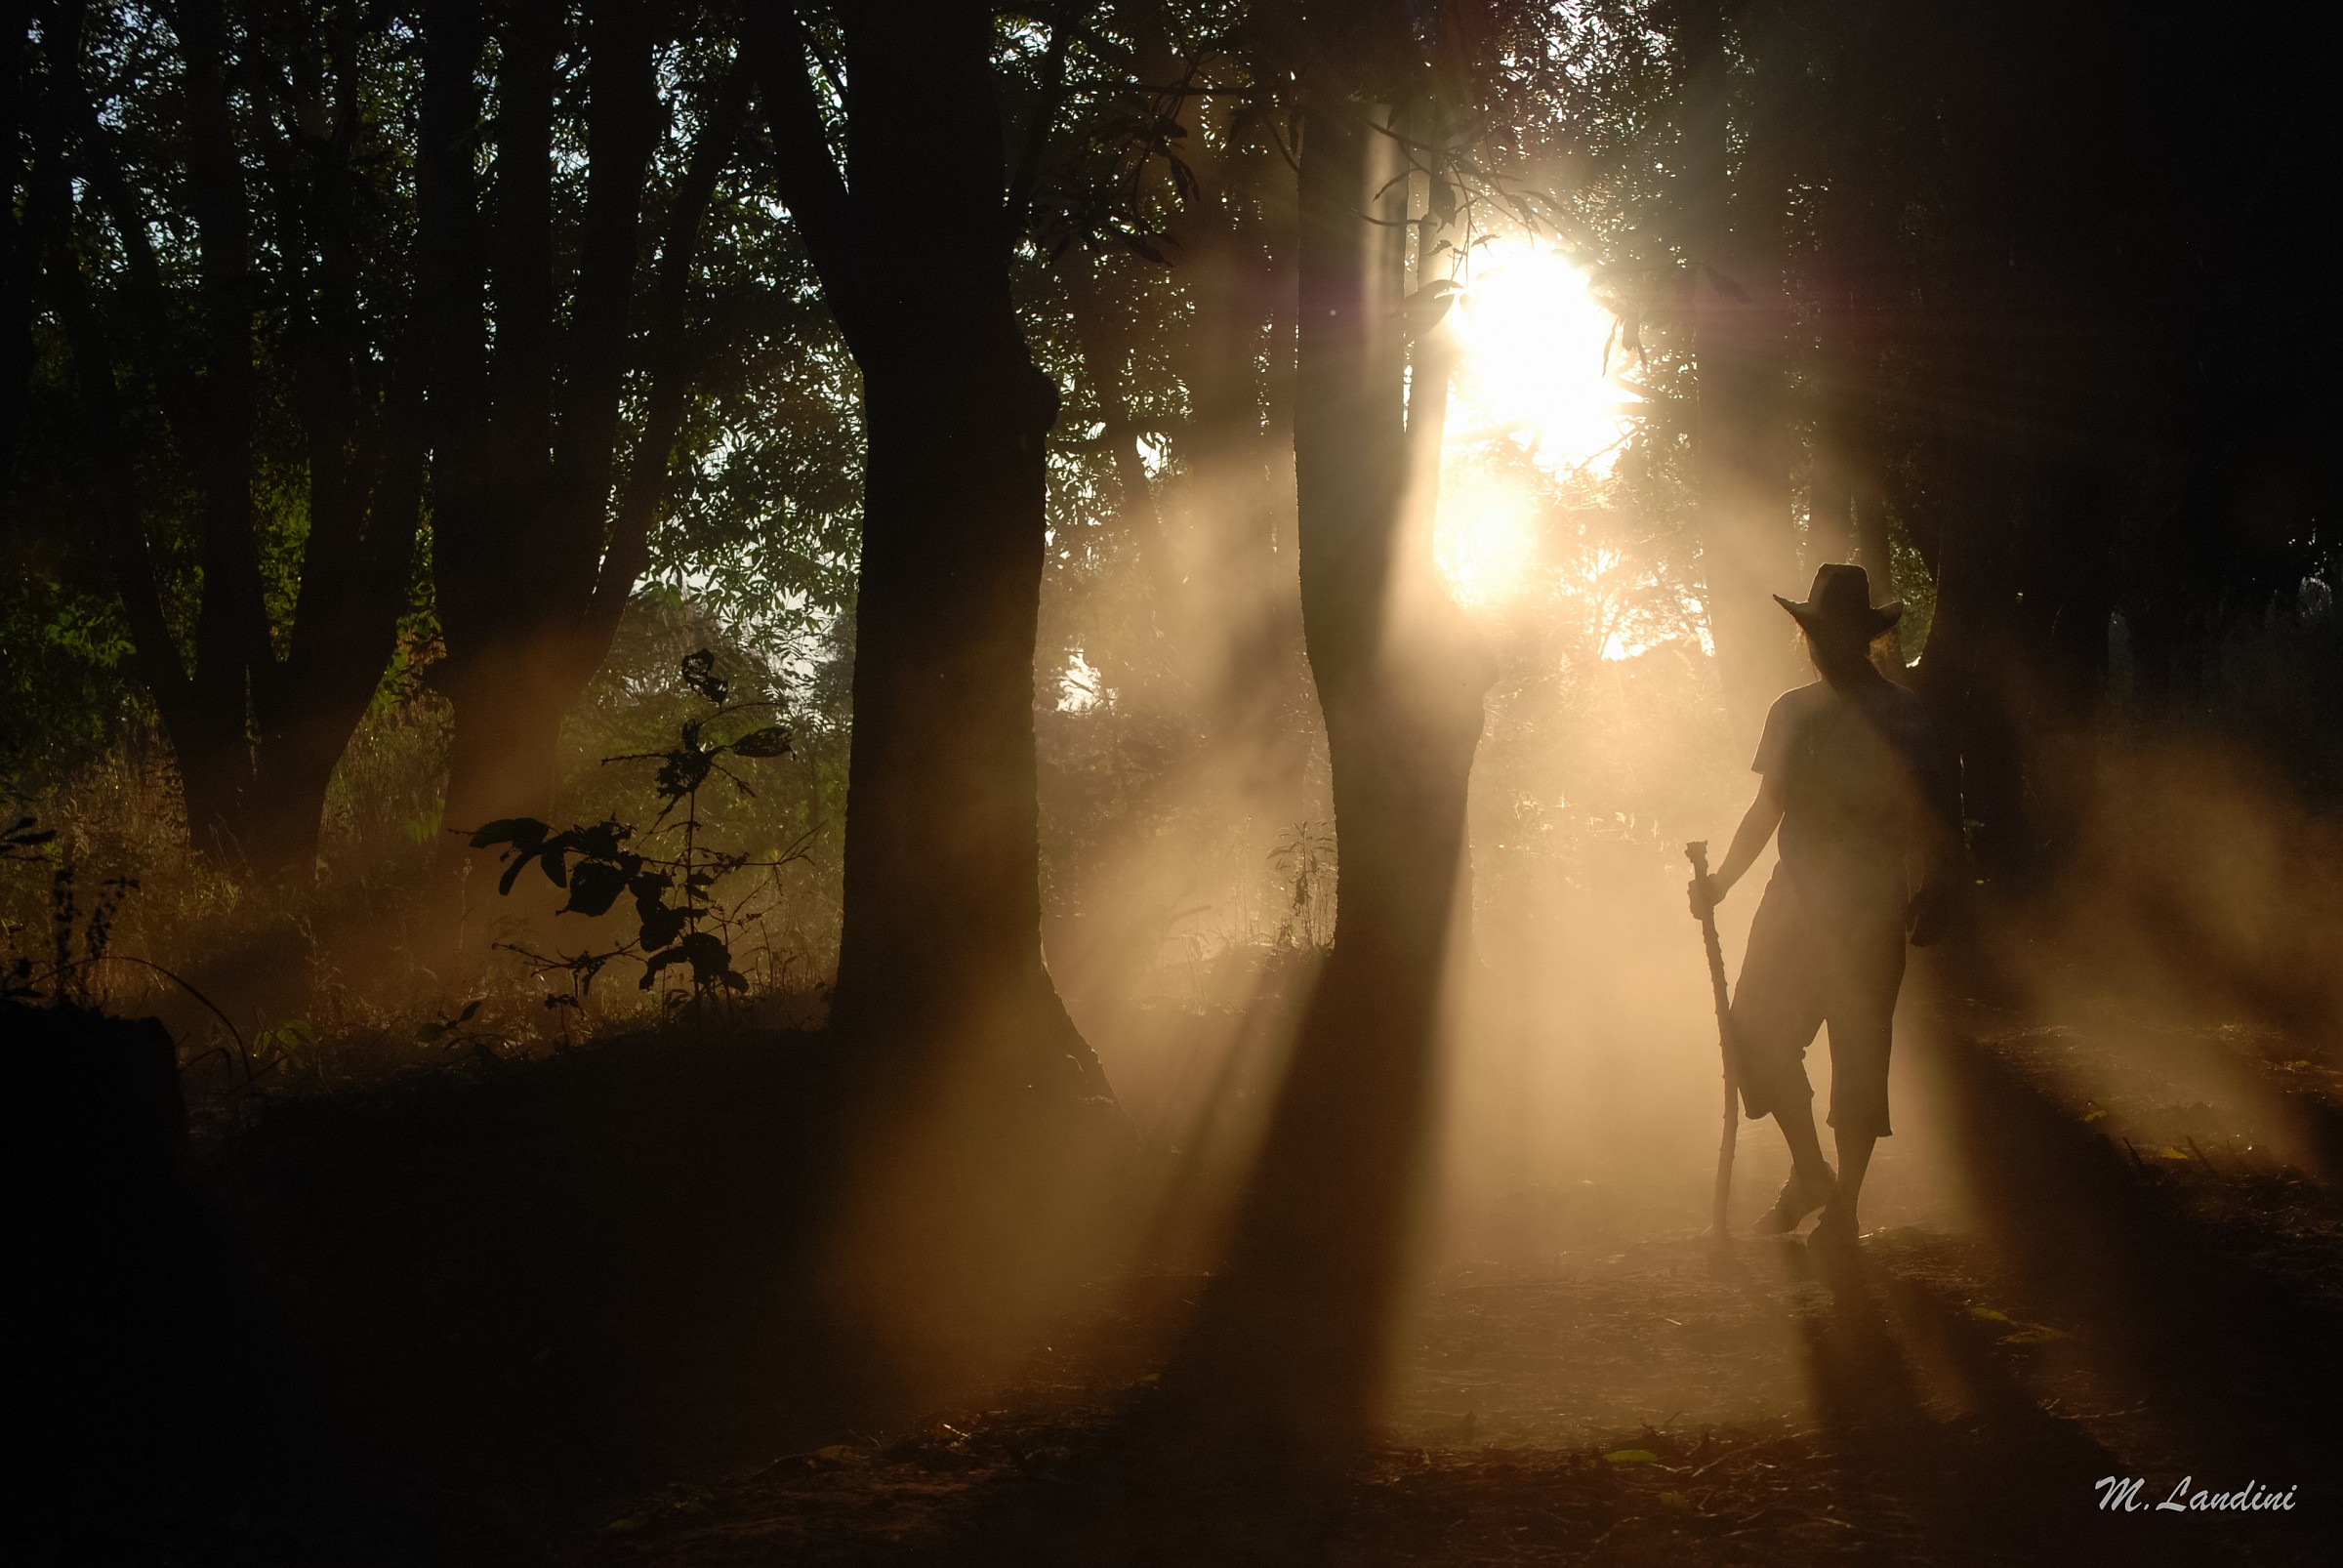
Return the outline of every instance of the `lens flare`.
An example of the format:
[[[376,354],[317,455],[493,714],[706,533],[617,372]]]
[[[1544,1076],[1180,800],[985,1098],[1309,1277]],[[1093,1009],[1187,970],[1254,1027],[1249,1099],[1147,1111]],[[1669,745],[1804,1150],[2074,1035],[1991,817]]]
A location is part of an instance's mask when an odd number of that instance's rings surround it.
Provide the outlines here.
[[[1485,460],[1493,443],[1508,442],[1553,478],[1598,477],[1609,469],[1630,425],[1626,393],[1605,361],[1615,318],[1590,293],[1586,271],[1528,237],[1513,234],[1477,246],[1452,319],[1460,352],[1442,458],[1442,478],[1434,530],[1434,554],[1451,594],[1468,605],[1483,608],[1521,593],[1538,563],[1538,521],[1542,503],[1524,478],[1519,462],[1498,465]]]
[[[1538,499],[1502,476],[1479,472],[1467,465],[1458,465],[1445,474],[1434,538],[1434,558],[1451,595],[1469,607],[1484,607],[1503,599],[1523,587],[1537,557]]]
[[[1607,467],[1628,426],[1624,390],[1613,373],[1623,368],[1618,355],[1604,363],[1616,320],[1591,293],[1586,272],[1563,256],[1525,237],[1502,237],[1477,249],[1457,314],[1463,356],[1456,387],[1457,417],[1452,423],[1451,443],[1470,443],[1504,434],[1531,447],[1541,465],[1556,471]]]

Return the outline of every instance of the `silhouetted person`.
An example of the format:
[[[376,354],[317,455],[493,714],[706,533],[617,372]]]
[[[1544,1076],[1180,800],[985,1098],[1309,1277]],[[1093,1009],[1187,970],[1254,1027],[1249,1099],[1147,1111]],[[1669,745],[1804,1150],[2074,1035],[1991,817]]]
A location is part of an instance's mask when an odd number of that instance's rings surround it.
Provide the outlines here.
[[[1897,624],[1903,605],[1871,606],[1868,575],[1860,565],[1825,564],[1806,602],[1777,598],[1797,622],[1821,681],[1785,693],[1772,707],[1752,767],[1762,781],[1725,858],[1704,887],[1697,878],[1690,889],[1696,915],[1726,896],[1780,826],[1780,858],[1754,918],[1731,1011],[1731,1044],[1747,1115],[1775,1117],[1793,1155],[1793,1172],[1758,1230],[1783,1235],[1820,1207],[1816,1242],[1853,1244],[1860,1187],[1876,1139],[1890,1133],[1887,1085],[1893,1012],[1905,966],[1905,940],[1924,947],[1941,935],[1957,818],[1926,714],[1914,695],[1885,678],[1870,660],[1872,641]],[[1821,1154],[1803,1060],[1808,1045],[1827,1022],[1831,1063],[1830,1112],[1839,1158],[1835,1176]]]

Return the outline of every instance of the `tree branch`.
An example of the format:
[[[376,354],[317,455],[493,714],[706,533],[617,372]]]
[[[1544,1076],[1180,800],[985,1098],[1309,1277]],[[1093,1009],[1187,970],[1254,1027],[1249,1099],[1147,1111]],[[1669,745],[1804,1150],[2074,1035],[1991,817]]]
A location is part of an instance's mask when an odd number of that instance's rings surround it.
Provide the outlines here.
[[[422,351],[428,366],[428,433],[440,471],[455,489],[473,480],[473,454],[480,433],[483,248],[476,169],[480,104],[476,75],[484,41],[477,0],[429,0],[424,13],[424,67],[419,148],[416,315]]]
[[[555,457],[552,580],[548,586],[562,614],[583,613],[591,603],[604,548],[609,490],[620,423],[619,398],[626,366],[630,310],[634,294],[645,179],[657,136],[658,107],[648,18],[637,0],[601,0],[589,10],[590,45],[587,202],[580,240],[579,279],[573,309]]]
[[[81,69],[83,5],[56,6],[44,33],[45,52],[58,99],[62,100],[79,154],[78,170],[97,194],[123,250],[125,278],[123,291],[140,337],[145,343],[166,416],[186,451],[200,451],[206,434],[201,387],[172,347],[167,297],[144,213],[124,173],[121,160],[101,121]]]
[[[717,182],[738,148],[746,123],[752,81],[746,58],[735,59],[696,138],[671,206],[667,235],[662,246],[646,355],[650,386],[645,426],[633,456],[586,621],[585,646],[606,648],[634,584],[648,564],[649,529],[672,493],[674,449],[679,433],[694,365],[686,329],[690,283]]]
[[[153,694],[167,730],[185,738],[194,719],[193,685],[182,664],[161,599],[155,560],[135,489],[135,472],[123,428],[114,366],[79,263],[62,224],[46,272],[50,295],[68,343],[94,461],[91,468],[104,555],[131,627],[135,661],[141,678]],[[71,198],[62,168],[52,171],[55,205],[69,212]]]
[[[749,6],[743,29],[742,53],[757,80],[761,105],[770,125],[775,171],[780,191],[821,279],[824,294],[849,344],[867,339],[872,322],[857,264],[860,246],[858,214],[829,145],[826,124],[812,87],[808,41],[795,8],[785,3]]]
[[[552,518],[545,486],[553,446],[554,339],[553,135],[555,69],[562,15],[554,0],[522,0],[514,6],[500,40],[489,286],[495,325],[491,379],[494,475],[488,488],[503,513],[497,534],[510,553],[528,557],[549,540]]]
[[[1027,126],[1005,206],[1005,227],[1012,237],[1021,234],[1029,221],[1032,198],[1048,143],[1066,99],[1066,60],[1070,41],[1090,7],[1076,0],[1070,0],[1064,12],[1054,22],[1042,65],[1043,87],[1031,122]]]

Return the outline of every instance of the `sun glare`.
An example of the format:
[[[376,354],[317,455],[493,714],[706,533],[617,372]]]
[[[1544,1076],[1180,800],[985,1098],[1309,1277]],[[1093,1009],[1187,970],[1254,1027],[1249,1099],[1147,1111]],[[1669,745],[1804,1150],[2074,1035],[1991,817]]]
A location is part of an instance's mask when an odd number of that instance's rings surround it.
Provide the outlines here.
[[[1447,467],[1434,530],[1434,558],[1451,594],[1467,605],[1482,606],[1507,597],[1523,583],[1536,558],[1536,499],[1520,487],[1460,465]]]
[[[1463,356],[1455,390],[1457,404],[1450,439],[1469,441],[1504,433],[1532,448],[1541,465],[1556,471],[1607,466],[1628,425],[1623,405],[1628,398],[1616,375],[1624,365],[1615,352],[1606,371],[1605,352],[1615,319],[1590,294],[1586,273],[1561,255],[1527,238],[1505,237],[1478,249],[1457,313]]]
[[[1434,551],[1451,591],[1467,604],[1484,605],[1504,598],[1522,586],[1536,559],[1537,499],[1521,482],[1475,459],[1494,441],[1512,441],[1548,475],[1600,474],[1609,467],[1628,427],[1627,394],[1604,356],[1614,318],[1591,295],[1584,270],[1527,237],[1507,236],[1478,248],[1453,318],[1461,351],[1448,425]]]

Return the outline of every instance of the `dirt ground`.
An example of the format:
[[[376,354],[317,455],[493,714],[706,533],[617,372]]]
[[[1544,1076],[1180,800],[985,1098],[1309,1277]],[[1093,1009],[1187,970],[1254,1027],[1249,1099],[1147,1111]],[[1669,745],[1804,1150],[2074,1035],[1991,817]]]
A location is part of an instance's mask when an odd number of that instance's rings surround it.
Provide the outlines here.
[[[1922,973],[1899,1030],[1899,1083],[1924,1116],[1881,1147],[1854,1258],[1747,1234],[1785,1164],[1765,1127],[1745,1127],[1734,1243],[1721,1257],[1692,1220],[1705,1212],[1705,1175],[1650,1181],[1630,1162],[1613,1176],[1510,1199],[1482,1240],[1428,1270],[1396,1330],[1385,1442],[1342,1473],[1294,1473],[1183,1433],[1156,1384],[1205,1285],[1196,1272],[1107,1271],[1042,1340],[953,1393],[892,1384],[808,1289],[836,1132],[817,1109],[836,1096],[818,1035],[729,1034],[697,1042],[647,1036],[267,1106],[239,1130],[198,1138],[187,1257],[116,1315],[172,1358],[169,1384],[74,1369],[123,1363],[119,1343],[51,1354],[92,1453],[98,1492],[15,1515],[55,1544],[110,1543],[85,1559],[701,1568],[713,1564],[2294,1563],[2343,1561],[2343,1054],[2305,1031],[2142,1017],[2107,998],[2059,1002],[2049,987],[1952,987]],[[123,1435],[176,1398],[184,1436],[144,1500],[107,1478]]]
[[[2070,1015],[1941,998],[1919,1004],[1902,1049],[1943,1104],[1940,1139],[1961,1155],[1955,1193],[1922,1204],[1883,1153],[1883,1207],[1926,1216],[1870,1232],[1855,1259],[1744,1235],[1723,1259],[1694,1230],[1560,1249],[1530,1267],[1446,1270],[1402,1332],[1387,1445],[1341,1477],[1279,1475],[1235,1457],[1183,1452],[1156,1429],[1148,1360],[1203,1282],[1168,1275],[1107,1285],[1048,1352],[988,1404],[837,1439],[717,1481],[651,1492],[566,1551],[596,1565],[1063,1563],[1502,1564],[2328,1562],[2343,1554],[2343,1452],[2331,1421],[2343,1383],[2343,1212],[2330,1185],[2337,1062],[2314,1044],[2237,1026],[2147,1028],[2108,1005]],[[2220,1510],[2190,1503],[2199,1492],[2236,1503],[2284,1495],[2291,1507]],[[2129,1477],[2142,1482],[2127,1510],[2110,1494]]]

